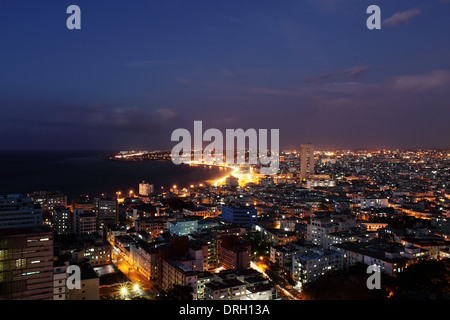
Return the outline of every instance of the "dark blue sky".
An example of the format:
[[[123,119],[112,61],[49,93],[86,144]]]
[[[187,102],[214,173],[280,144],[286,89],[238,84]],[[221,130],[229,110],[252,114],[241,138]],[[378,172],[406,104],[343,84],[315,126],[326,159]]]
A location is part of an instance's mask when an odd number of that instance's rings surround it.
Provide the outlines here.
[[[170,141],[171,132],[178,127],[193,129],[193,120],[202,120],[205,128],[280,128],[280,145],[285,148],[298,147],[301,143],[312,142],[319,148],[390,147],[450,147],[450,1],[444,0],[308,0],[258,1],[254,0],[130,1],[43,1],[3,0],[0,4],[0,112],[0,149],[97,149],[170,148],[175,144]],[[372,3],[381,7],[383,25],[381,30],[368,30],[366,8]],[[72,4],[80,5],[82,30],[68,30],[66,8]]]

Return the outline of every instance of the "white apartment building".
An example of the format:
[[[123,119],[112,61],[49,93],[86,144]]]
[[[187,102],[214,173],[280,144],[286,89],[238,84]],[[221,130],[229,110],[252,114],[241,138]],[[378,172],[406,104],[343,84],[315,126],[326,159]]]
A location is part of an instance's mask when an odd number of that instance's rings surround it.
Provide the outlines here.
[[[227,279],[220,281],[212,281],[205,284],[205,296],[206,300],[246,300],[246,294],[247,292],[245,283],[237,279]]]
[[[343,216],[342,217],[324,216],[311,217],[311,221],[307,224],[307,229],[306,240],[310,242],[323,248],[327,248],[327,240],[328,242],[327,234],[350,230],[350,228],[354,227],[356,224],[354,219]]]
[[[336,270],[343,269],[344,263],[342,254],[336,251],[327,249],[314,249],[308,252],[298,254],[293,256],[292,267],[292,277],[296,282],[305,283],[317,280],[321,276],[331,271]]]

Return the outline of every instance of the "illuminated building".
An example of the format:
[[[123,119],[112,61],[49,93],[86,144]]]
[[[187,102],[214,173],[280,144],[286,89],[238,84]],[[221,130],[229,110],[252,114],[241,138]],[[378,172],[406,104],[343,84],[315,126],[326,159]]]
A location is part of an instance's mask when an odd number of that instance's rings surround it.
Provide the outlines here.
[[[53,275],[54,289],[54,293],[53,300],[69,300],[69,290],[67,286],[68,273],[67,272],[68,262],[60,260],[56,260],[54,263],[54,271]]]
[[[59,206],[54,208],[52,214],[52,226],[54,233],[59,235],[66,234],[70,234],[72,231],[71,214],[70,209],[63,207]]]
[[[29,196],[35,204],[39,204],[43,211],[51,211],[56,207],[60,206],[65,207],[67,206],[67,196],[59,192],[57,192],[37,191],[33,193],[29,195]]]
[[[118,221],[118,204],[117,200],[111,197],[102,196],[94,199],[94,207],[93,211],[97,216],[97,220],[98,226],[102,226],[110,224],[116,224]]]
[[[99,290],[100,279],[98,275],[89,263],[77,262],[72,262],[69,264],[75,264],[79,266],[81,271],[80,288],[78,289],[76,288],[69,290],[69,300],[99,300],[100,296],[100,288]]]
[[[206,296],[205,294],[206,284],[212,281],[213,281],[213,274],[209,272],[205,271],[206,272],[201,272],[197,273],[197,300],[205,300]]]
[[[315,249],[310,251],[294,255],[292,259],[292,278],[296,281],[303,283],[311,282],[317,280],[321,276],[331,271],[342,269],[344,265],[343,254],[333,250]]]
[[[220,282],[218,281],[212,281],[205,284],[205,296],[206,300],[246,300],[246,285],[241,281],[237,279],[226,279]]]
[[[389,206],[388,201],[388,199],[384,199],[372,197],[367,197],[369,198],[362,198],[360,201],[360,205],[361,209],[378,208],[386,208]]]
[[[239,186],[239,178],[235,177],[231,175],[227,177],[226,176],[225,183],[227,187],[235,187]]]
[[[313,217],[307,225],[307,229],[306,240],[312,243],[326,249],[328,241],[327,234],[334,233],[342,231],[347,231],[351,228],[355,226],[355,221],[353,218],[344,216],[334,217],[330,215],[323,216],[319,216]]]
[[[312,180],[307,180],[305,185],[304,186],[305,188],[310,189],[320,187],[335,187],[336,185],[336,181],[332,180],[320,179],[316,179]]]
[[[150,217],[145,217],[147,218],[139,218],[134,221],[134,226],[136,231],[139,232],[147,232],[151,235],[152,239],[156,237],[163,232],[163,230],[167,228],[167,221],[166,219]]]
[[[362,224],[360,225],[365,226],[365,227],[367,231],[376,231],[380,229],[386,228],[388,225],[387,223],[373,222],[364,221],[360,223]]]
[[[263,227],[259,226],[258,230],[261,234],[265,241],[272,243],[276,245],[284,245],[292,242],[297,241],[298,238],[294,231],[286,231],[282,229],[271,228]]]
[[[196,232],[198,228],[198,224],[197,220],[179,219],[181,220],[173,221],[168,221],[167,224],[170,233],[179,236],[184,236]]]
[[[75,209],[73,213],[74,217],[74,233],[77,235],[89,234],[93,233],[97,231],[97,219],[95,213],[91,212],[84,212],[84,210],[80,209]]]
[[[270,284],[268,279],[260,276],[255,276],[251,277],[248,277],[243,280],[246,285],[246,300],[272,300],[274,295],[276,296],[276,289]]]
[[[21,195],[0,195],[0,229],[25,227],[42,225],[42,209],[36,205],[32,203],[30,197],[25,197]]]
[[[139,184],[139,195],[142,196],[146,197],[154,193],[154,185],[152,184],[148,184],[147,182],[143,181]]]
[[[402,246],[372,241],[373,242],[363,243],[351,242],[333,245],[332,249],[341,253],[344,257],[344,266],[347,268],[359,262],[368,265],[376,265],[380,267],[381,272],[392,275],[402,271],[406,265],[408,259],[404,254],[406,249]]]
[[[53,233],[49,226],[44,225],[40,226],[17,228],[3,229],[0,234],[0,300],[52,300],[54,287],[53,280]]]
[[[89,211],[94,209],[94,200],[90,198],[86,195],[81,195],[79,198],[72,200],[71,206],[71,210],[72,212],[76,209],[80,209],[85,211]]]
[[[300,150],[300,177],[302,180],[307,179],[309,179],[310,175],[314,174],[314,145],[312,144],[302,144]]]
[[[286,245],[278,245],[270,247],[270,261],[275,264],[279,267],[284,269],[291,270],[292,264],[292,257],[299,253],[305,252],[309,249],[307,247],[298,245],[293,243],[289,243]]]
[[[196,300],[197,298],[197,273],[187,266],[183,264],[178,261],[168,259],[163,261],[162,268],[162,286],[163,290],[168,290],[174,286],[172,285],[190,286],[193,290],[193,299]]]
[[[325,234],[324,248],[327,249],[336,244],[344,243],[349,242],[356,241],[360,238],[357,236],[361,235],[351,231],[339,231],[341,232],[329,233]]]
[[[236,270],[243,270],[249,268],[250,264],[250,260],[251,248],[250,244],[237,236],[224,236],[221,241],[219,253],[219,257],[220,263],[225,269]]]
[[[81,250],[76,250],[72,252],[72,257],[76,257],[75,261],[76,260],[88,259],[90,265],[95,267],[97,266],[106,265],[111,263],[111,246],[108,244],[93,244],[95,245],[90,245],[85,248]]]
[[[146,279],[150,279],[154,280],[158,278],[158,258],[156,249],[151,247],[146,244],[139,244],[138,248],[139,262],[139,266],[138,270]]]
[[[245,225],[251,227],[253,223],[257,222],[257,210],[252,206],[222,206],[222,220],[227,222]]]
[[[205,207],[201,206],[197,206],[194,208],[189,208],[191,209],[184,208],[183,210],[183,214],[187,216],[188,216],[207,217],[209,213]]]
[[[111,226],[107,226],[104,231],[106,234],[106,240],[112,245],[116,244],[115,243],[115,238],[121,236],[123,236],[127,234],[127,231],[125,227],[123,226],[117,226],[113,225]]]

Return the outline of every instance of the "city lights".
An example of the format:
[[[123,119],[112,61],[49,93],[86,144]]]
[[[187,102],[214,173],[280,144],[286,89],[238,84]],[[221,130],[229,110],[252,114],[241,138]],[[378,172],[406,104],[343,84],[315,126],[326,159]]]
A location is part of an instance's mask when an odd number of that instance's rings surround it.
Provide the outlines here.
[[[0,21],[2,25],[0,126],[0,300],[6,302],[3,314],[27,318],[83,314],[96,318],[87,301],[101,301],[100,318],[118,318],[120,307],[130,316],[177,318],[189,315],[196,319],[262,315],[278,318],[312,317],[322,319],[373,314],[379,317],[395,316],[382,305],[400,303],[396,309],[406,318],[417,319],[420,300],[433,302],[422,309],[440,317],[435,303],[450,299],[450,65],[449,60],[450,0],[418,1],[376,1],[370,5],[356,1],[319,0],[297,1],[78,1],[74,4],[25,0],[0,2]],[[46,304],[23,309],[11,300],[82,301],[60,313]],[[329,300],[372,302],[361,313],[344,302],[326,307]],[[309,313],[301,300],[322,300]],[[21,314],[29,309],[31,317]]]

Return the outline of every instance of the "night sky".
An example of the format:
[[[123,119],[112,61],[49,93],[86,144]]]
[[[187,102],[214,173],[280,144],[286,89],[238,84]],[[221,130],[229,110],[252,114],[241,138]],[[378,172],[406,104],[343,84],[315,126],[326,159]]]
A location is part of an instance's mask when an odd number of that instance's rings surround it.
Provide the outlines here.
[[[176,144],[170,141],[171,132],[178,127],[193,130],[193,120],[202,120],[204,128],[280,129],[281,148],[298,148],[301,143],[314,143],[318,149],[337,148],[435,148],[450,148],[450,1],[442,0],[284,0],[268,1],[254,0],[106,1],[102,0],[42,1],[2,0],[0,4],[0,149],[64,149],[109,150],[171,148]],[[380,5],[383,24],[381,30],[368,30],[366,8],[372,4]],[[67,7],[76,3],[81,9],[81,30],[66,29]]]

